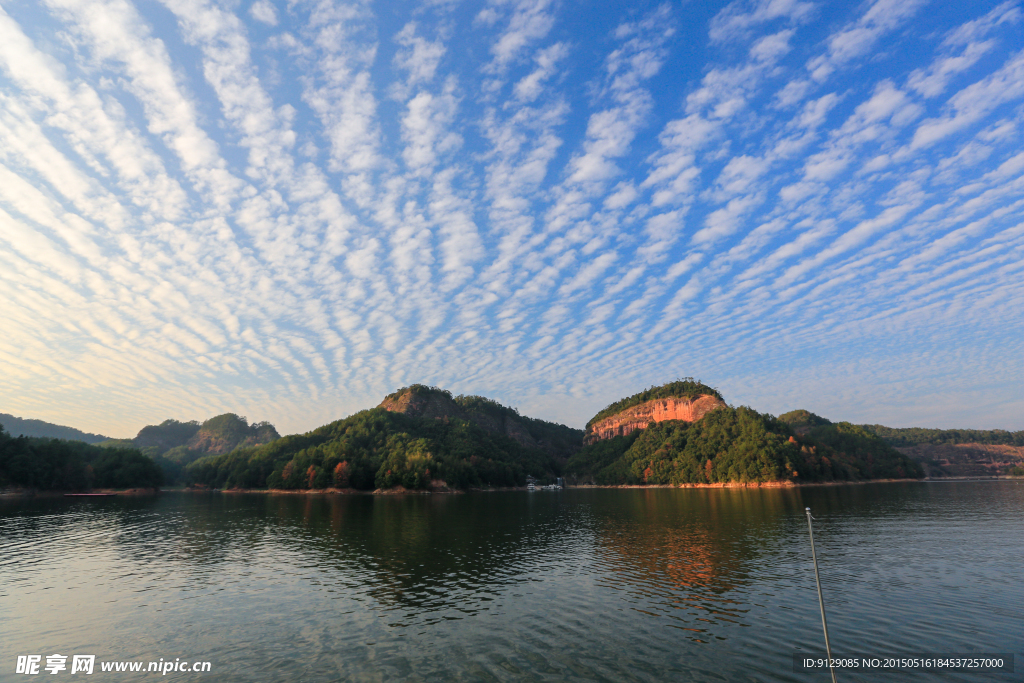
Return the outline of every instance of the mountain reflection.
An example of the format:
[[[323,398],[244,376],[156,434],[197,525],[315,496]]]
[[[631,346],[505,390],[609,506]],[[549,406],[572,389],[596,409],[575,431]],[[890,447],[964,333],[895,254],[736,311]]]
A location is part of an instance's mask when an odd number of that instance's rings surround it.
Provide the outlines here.
[[[616,498],[613,505],[605,509],[598,527],[603,587],[626,593],[626,599],[644,611],[667,618],[669,625],[695,633],[691,639],[701,643],[714,634],[713,626],[723,621],[745,625],[745,616],[751,607],[746,597],[751,575],[779,532],[779,519],[799,509],[799,498],[786,492],[733,489],[701,489],[679,490],[647,489]]]
[[[894,652],[969,650],[978,641],[998,652],[1011,652],[1021,628],[1019,512],[1024,504],[1024,488],[1011,481],[931,484],[888,484],[786,490],[582,490],[401,497],[174,493],[149,498],[0,500],[0,639],[11,652],[96,652],[112,659],[153,660],[173,652],[216,663],[218,680],[588,680],[812,680],[791,674],[791,653],[820,648],[820,620],[802,507],[809,504],[820,519],[815,530],[835,644],[866,653],[880,642]]]
[[[798,497],[771,492],[726,490],[646,490],[630,492],[594,491],[525,494],[517,492],[439,496],[222,496],[237,516],[261,520],[259,532],[238,529],[232,535],[229,555],[221,548],[211,548],[208,560],[272,551],[286,554],[297,569],[312,570],[310,580],[329,590],[357,590],[363,600],[418,618],[451,618],[484,610],[518,584],[534,581],[541,568],[562,565],[598,582],[680,619],[679,610],[699,611],[693,622],[712,617],[742,620],[743,597],[734,595],[748,583],[748,573],[777,532],[779,517],[800,510]],[[193,528],[188,535],[203,538]]]
[[[517,583],[527,581],[539,557],[550,559],[568,553],[562,542],[567,524],[558,522],[557,501],[551,498],[545,501],[530,500],[519,494],[496,493],[485,495],[448,496],[334,497],[275,497],[271,501],[278,518],[277,542],[302,554],[309,566],[324,570],[321,580],[337,589],[358,587],[383,609],[401,610],[420,619],[452,618],[481,611]]]
[[[648,489],[635,491],[573,490],[562,492],[500,492],[451,495],[365,496],[228,494],[173,494],[150,498],[120,499],[91,506],[90,525],[127,558],[162,572],[172,568],[192,587],[211,587],[249,575],[249,568],[273,565],[283,576],[298,577],[308,588],[363,603],[394,616],[396,624],[458,618],[499,606],[553,569],[617,592],[624,600],[671,619],[671,625],[705,634],[718,619],[741,622],[747,609],[743,592],[764,548],[774,544],[780,517],[800,513],[799,496],[777,491]]]
[[[301,574],[310,585],[329,592],[345,591],[349,597],[388,610],[403,610],[425,620],[433,612],[453,612],[436,618],[451,618],[480,611],[517,583],[528,581],[538,562],[567,561],[572,549],[565,544],[580,532],[568,508],[553,493],[529,497],[520,492],[433,496],[371,496],[212,494],[166,496],[159,504],[165,507],[181,507],[181,515],[165,508],[160,528],[145,528],[154,545],[166,548],[164,552],[142,555],[139,561],[175,562],[192,581],[211,584],[225,580],[225,572],[238,573],[248,565],[263,565],[269,558],[289,572]],[[139,550],[140,530],[136,528],[122,538],[126,552]]]

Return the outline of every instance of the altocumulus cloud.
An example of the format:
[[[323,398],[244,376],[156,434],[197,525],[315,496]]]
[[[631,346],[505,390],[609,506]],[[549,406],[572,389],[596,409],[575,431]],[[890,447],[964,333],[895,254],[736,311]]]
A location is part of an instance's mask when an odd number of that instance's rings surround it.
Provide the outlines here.
[[[273,421],[285,432],[306,430],[369,405],[397,386],[420,381],[497,398],[527,412],[579,425],[602,405],[648,385],[691,374],[720,387],[730,400],[774,412],[803,406],[837,418],[901,425],[1024,428],[1024,42],[1021,3],[739,1],[728,3],[570,3],[536,0],[391,5],[366,1],[9,0],[0,7],[0,395],[3,410],[122,436],[167,417],[190,419],[231,411]]]

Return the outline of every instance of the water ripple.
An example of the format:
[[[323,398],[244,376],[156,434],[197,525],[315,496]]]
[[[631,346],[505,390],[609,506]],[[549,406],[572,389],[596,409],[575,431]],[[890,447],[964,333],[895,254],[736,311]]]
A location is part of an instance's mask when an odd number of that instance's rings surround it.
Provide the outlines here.
[[[212,661],[218,680],[610,680],[817,680],[791,671],[791,654],[819,650],[820,628],[802,506],[811,504],[819,521],[816,536],[835,649],[842,652],[1019,651],[1024,627],[1023,569],[1024,535],[1018,523],[1024,487],[979,481],[962,485],[887,485],[792,491],[571,490],[560,494],[501,493],[402,498],[170,494],[149,498],[84,501],[45,499],[0,502],[0,637],[5,653],[77,652],[124,660],[181,656]],[[972,680],[949,671],[945,680]],[[930,680],[923,673],[898,680]]]

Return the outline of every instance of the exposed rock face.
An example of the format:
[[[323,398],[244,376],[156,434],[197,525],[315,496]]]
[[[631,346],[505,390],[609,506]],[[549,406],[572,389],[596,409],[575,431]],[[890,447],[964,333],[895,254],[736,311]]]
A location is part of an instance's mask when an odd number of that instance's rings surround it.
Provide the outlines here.
[[[181,422],[174,420],[167,420],[161,424],[144,427],[132,441],[138,448],[154,448],[160,453],[182,446],[197,453],[218,455],[232,451],[236,448],[261,445],[280,438],[275,428],[268,423],[257,423],[250,426],[245,419],[231,413],[227,413],[210,419],[201,424],[197,421]]]
[[[441,419],[445,417],[454,417],[462,419],[468,419],[458,405],[446,395],[439,392],[417,393],[410,391],[405,391],[395,398],[386,398],[378,407],[393,412],[398,412],[414,417]]]
[[[199,421],[180,422],[176,420],[166,420],[159,425],[150,425],[142,428],[132,441],[137,448],[154,448],[161,452],[186,444],[201,428]]]
[[[673,398],[655,399],[627,409],[590,425],[584,438],[584,444],[588,445],[598,441],[628,434],[634,431],[645,428],[652,422],[659,422],[669,420],[682,420],[690,422],[698,420],[711,411],[726,405],[721,399],[711,395],[703,395],[696,398]]]
[[[963,444],[920,444],[915,446],[895,448],[900,452],[909,457],[922,463],[928,477],[935,478],[949,476],[993,476],[1006,474],[1010,468],[1024,466],[1024,448],[1007,445],[967,443]]]
[[[213,454],[218,455],[230,452],[235,449],[262,445],[270,442],[280,437],[265,435],[251,435],[239,440],[201,428],[186,444],[187,448],[207,454]]]
[[[461,396],[454,399],[449,392],[420,385],[413,385],[387,397],[378,407],[394,412],[400,412],[412,417],[432,419],[459,419],[468,421],[489,432],[507,437],[530,449],[538,449],[550,455],[558,461],[565,461],[582,446],[583,431],[562,425],[522,416],[516,411],[489,399],[477,396]]]
[[[408,391],[395,398],[386,398],[378,407],[393,412],[398,412],[414,417],[439,419],[452,418],[467,420],[488,431],[505,435],[523,445],[532,448],[543,448],[542,444],[532,437],[520,421],[509,415],[499,417],[482,413],[466,411],[445,394],[438,392],[416,394]]]

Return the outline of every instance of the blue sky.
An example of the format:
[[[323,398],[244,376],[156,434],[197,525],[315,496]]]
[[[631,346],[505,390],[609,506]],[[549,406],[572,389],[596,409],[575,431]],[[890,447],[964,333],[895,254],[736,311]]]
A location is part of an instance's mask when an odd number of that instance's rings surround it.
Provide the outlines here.
[[[690,375],[719,388],[730,402],[777,414],[801,406],[835,419],[903,426],[1024,428],[1024,18],[1020,2],[958,3],[914,1],[681,3],[514,0],[487,3],[149,0],[0,0],[0,410],[120,436],[166,418],[201,419],[227,411],[274,422],[282,432],[304,431],[372,405],[399,386],[420,382],[495,398],[528,414],[580,426],[603,405],[651,385]]]

